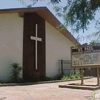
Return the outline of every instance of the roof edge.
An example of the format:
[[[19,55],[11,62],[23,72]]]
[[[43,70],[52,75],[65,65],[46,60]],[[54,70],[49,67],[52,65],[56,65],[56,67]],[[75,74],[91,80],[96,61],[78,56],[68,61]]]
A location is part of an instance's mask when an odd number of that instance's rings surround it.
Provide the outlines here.
[[[11,13],[18,13],[23,12],[21,13],[30,12],[36,12],[40,14],[41,16],[42,15],[42,17],[46,17],[44,18],[47,19],[46,16],[43,16],[44,15],[42,14],[41,13],[41,11],[39,13],[39,9],[40,10],[46,10],[46,14],[47,12],[50,16],[50,18],[48,18],[49,21],[52,16],[53,21],[54,20],[56,20],[56,23],[48,21],[49,23],[53,23],[51,24],[56,28],[58,26],[62,24],[54,15],[47,7],[43,6],[44,7],[39,7],[25,8],[26,7],[22,8],[16,8],[4,9],[0,9],[0,14]],[[75,42],[79,45],[81,45],[69,31],[65,28],[66,30],[65,31],[67,32],[60,32],[65,36],[71,41],[72,41],[73,45]],[[48,16],[48,15],[47,14],[47,16]],[[53,24],[54,24],[55,25],[53,25]],[[71,38],[68,38],[69,37]]]

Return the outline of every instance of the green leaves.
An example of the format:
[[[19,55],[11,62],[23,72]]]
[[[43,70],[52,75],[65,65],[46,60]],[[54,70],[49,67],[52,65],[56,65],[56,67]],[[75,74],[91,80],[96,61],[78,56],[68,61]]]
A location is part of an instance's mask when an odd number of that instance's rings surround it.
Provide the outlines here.
[[[83,32],[88,29],[88,26],[92,20],[95,20],[95,12],[98,10],[100,10],[99,7],[100,9],[100,0],[65,0],[67,1],[61,0],[48,0],[48,2],[52,2],[52,4],[60,4],[60,2],[65,2],[66,4],[65,6],[61,6],[57,5],[54,7],[54,9],[56,12],[58,16],[63,18],[65,22],[64,24],[67,28],[67,26],[73,27],[74,31],[76,31],[78,34],[79,30],[83,30]],[[29,8],[33,7],[33,5],[37,3],[39,1],[46,1],[44,0],[30,0],[27,2],[24,1],[26,0],[18,0],[21,2],[26,6]],[[30,4],[27,4],[28,3]]]
[[[68,26],[74,27],[75,31],[78,32],[82,29],[84,31],[86,29],[88,29],[88,25],[89,25],[91,21],[95,19],[95,11],[98,10],[99,6],[100,8],[100,0],[69,0],[66,2],[66,6],[62,7],[56,6],[55,8],[57,9],[54,9],[57,13],[58,16],[63,17],[64,21],[65,21],[65,25]]]
[[[18,63],[13,63],[11,64],[12,70],[12,76],[11,77],[13,82],[19,82],[20,80],[20,79],[19,75],[22,68],[20,67]]]
[[[72,74],[67,76],[64,76],[60,79],[63,80],[73,79],[77,79],[81,78],[81,76],[78,72],[78,74],[74,74],[76,75]]]
[[[30,8],[31,7],[39,1],[46,1],[44,0],[28,0],[30,1],[22,0],[17,0],[20,1],[24,6],[25,4],[25,6]],[[51,2],[53,4],[57,4],[61,2],[61,0],[48,0],[48,2]]]
[[[57,3],[61,2],[61,0],[51,0],[52,3]]]
[[[34,5],[39,1],[43,1],[41,0],[30,0],[26,2],[25,0],[17,0],[20,2],[25,6],[28,8],[30,8]]]
[[[58,26],[57,29],[59,32],[64,32],[66,30],[64,26],[64,24],[63,26],[62,24]]]

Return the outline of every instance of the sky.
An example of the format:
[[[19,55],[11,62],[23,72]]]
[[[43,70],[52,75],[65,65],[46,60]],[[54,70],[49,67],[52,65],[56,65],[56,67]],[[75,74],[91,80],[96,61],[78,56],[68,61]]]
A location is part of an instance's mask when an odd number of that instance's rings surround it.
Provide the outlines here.
[[[6,9],[15,8],[19,8],[26,7],[26,5],[28,5],[32,3],[33,2],[28,2],[31,0],[24,0],[24,3],[26,4],[21,3],[20,0],[0,0],[0,9]],[[78,34],[83,37],[85,38],[83,39],[82,39],[79,41],[82,45],[84,43],[88,43],[92,40],[88,39],[87,39],[84,37],[92,33],[97,31],[95,27],[94,28],[95,21],[92,21],[90,25],[88,26],[88,30],[85,30],[83,34],[83,30],[79,31],[79,33],[74,32],[74,34],[69,26],[68,28],[67,26],[67,29],[70,33],[71,31],[72,36],[73,34],[75,38],[76,38]],[[53,9],[53,6],[50,2],[49,4],[49,0],[40,0],[40,2],[38,2],[32,7],[40,7],[44,6],[48,7],[48,8],[58,19],[63,25],[64,21],[64,20],[56,15],[56,13]],[[59,4],[60,6],[64,6],[66,3],[65,4],[66,0],[62,0],[64,1]],[[96,19],[100,18],[99,17],[99,12],[97,12],[96,15]]]

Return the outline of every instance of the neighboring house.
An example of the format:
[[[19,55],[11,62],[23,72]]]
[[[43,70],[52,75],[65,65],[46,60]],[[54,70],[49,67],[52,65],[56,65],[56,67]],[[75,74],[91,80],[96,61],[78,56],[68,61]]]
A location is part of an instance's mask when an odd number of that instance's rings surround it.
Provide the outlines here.
[[[58,61],[62,59],[67,60],[71,60],[71,53],[70,49],[72,45],[73,47],[75,42],[76,43],[79,44],[76,40],[67,30],[60,32],[57,29],[57,27],[61,24],[51,12],[45,7],[38,7],[34,8],[24,8],[12,9],[8,9],[0,10],[0,80],[7,81],[9,80],[11,75],[11,71],[10,64],[15,63],[19,63],[23,68],[21,76],[25,81],[29,81],[33,80],[33,78],[44,76],[53,77],[59,74],[59,70]]]

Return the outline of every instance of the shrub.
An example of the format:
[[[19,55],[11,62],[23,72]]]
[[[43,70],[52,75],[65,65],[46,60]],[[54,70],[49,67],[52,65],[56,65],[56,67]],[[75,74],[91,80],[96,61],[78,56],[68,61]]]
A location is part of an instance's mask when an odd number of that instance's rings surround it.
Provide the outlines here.
[[[69,76],[64,76],[60,79],[62,80],[66,80],[70,79]]]
[[[75,79],[80,78],[82,76],[78,73],[74,75],[75,74],[73,74],[66,76],[64,76],[60,79],[62,80]]]
[[[12,63],[11,65],[12,69],[12,73],[11,78],[13,82],[19,82],[21,79],[19,76],[21,69],[21,68],[18,63]]]

